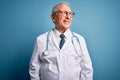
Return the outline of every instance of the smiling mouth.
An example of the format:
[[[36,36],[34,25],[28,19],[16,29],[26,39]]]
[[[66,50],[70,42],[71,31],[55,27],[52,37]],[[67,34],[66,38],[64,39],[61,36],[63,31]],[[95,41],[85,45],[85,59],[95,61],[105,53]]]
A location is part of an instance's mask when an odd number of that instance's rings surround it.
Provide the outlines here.
[[[71,22],[69,21],[65,20],[62,22],[69,24]]]
[[[62,22],[71,22],[69,20],[65,20]]]

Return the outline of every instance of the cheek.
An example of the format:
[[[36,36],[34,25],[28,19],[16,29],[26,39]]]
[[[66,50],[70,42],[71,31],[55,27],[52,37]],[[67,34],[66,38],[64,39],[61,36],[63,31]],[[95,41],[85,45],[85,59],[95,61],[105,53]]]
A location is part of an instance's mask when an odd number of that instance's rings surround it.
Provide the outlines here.
[[[62,18],[60,17],[56,17],[55,20],[56,23],[60,23],[62,20]]]
[[[70,18],[71,23],[72,22],[72,18]]]
[[[64,20],[62,18],[58,18],[57,21],[58,24],[62,24]]]

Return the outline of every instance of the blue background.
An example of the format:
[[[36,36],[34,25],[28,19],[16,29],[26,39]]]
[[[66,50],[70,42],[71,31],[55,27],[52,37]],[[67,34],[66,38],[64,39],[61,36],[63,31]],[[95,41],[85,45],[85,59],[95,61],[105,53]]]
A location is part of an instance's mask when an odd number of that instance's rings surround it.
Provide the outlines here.
[[[34,45],[35,40],[37,36],[49,30],[54,27],[54,25],[51,20],[50,17],[51,10],[54,5],[59,2],[61,2],[61,0],[42,0],[44,1],[38,0],[0,0],[0,80],[29,80],[29,76],[28,72],[29,66],[29,61],[31,57]],[[71,30],[83,35],[87,43],[88,49],[93,63],[94,73],[94,80],[120,80],[120,27],[120,0],[65,0],[71,4],[73,10],[76,14],[73,18],[73,22],[71,26]]]

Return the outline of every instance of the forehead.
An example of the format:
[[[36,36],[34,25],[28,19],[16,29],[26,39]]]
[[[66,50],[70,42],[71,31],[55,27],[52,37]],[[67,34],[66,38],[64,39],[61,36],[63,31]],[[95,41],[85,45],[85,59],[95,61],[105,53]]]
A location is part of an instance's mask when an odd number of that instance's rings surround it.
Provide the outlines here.
[[[59,10],[71,11],[70,5],[69,7],[67,4],[61,4],[57,6],[56,9]]]

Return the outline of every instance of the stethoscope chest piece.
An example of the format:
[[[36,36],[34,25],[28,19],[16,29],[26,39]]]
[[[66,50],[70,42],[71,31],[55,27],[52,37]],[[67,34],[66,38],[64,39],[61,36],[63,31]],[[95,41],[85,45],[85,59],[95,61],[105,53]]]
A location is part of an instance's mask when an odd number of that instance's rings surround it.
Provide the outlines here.
[[[49,55],[48,49],[47,51],[46,49],[43,53],[44,57],[45,56]]]

